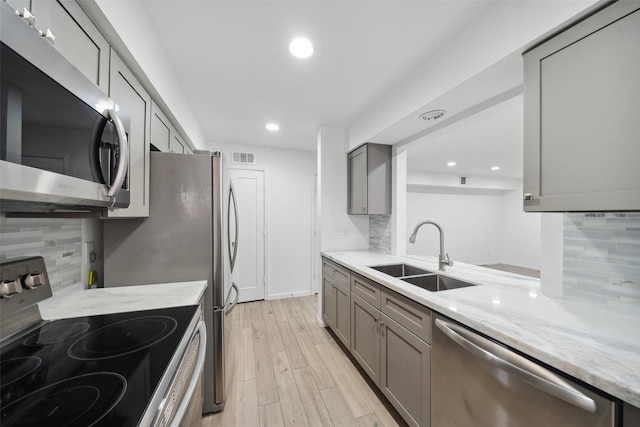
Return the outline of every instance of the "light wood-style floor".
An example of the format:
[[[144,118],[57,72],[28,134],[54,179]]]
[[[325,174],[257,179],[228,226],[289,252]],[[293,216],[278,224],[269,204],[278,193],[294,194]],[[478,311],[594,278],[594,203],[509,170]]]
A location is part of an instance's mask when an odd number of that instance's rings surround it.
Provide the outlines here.
[[[319,426],[393,427],[405,425],[393,408],[387,402],[383,403],[377,392],[362,376],[355,366],[326,330],[317,324],[317,295],[297,298],[246,303],[236,306],[234,317],[236,338],[233,361],[227,361],[235,364],[235,378],[229,391],[229,396],[224,411],[203,418],[201,427],[235,426],[239,427],[276,426]]]

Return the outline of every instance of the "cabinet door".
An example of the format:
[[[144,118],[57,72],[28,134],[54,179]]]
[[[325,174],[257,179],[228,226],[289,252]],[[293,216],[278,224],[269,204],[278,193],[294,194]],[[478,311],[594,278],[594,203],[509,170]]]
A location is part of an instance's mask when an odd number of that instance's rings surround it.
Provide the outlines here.
[[[130,156],[129,186],[130,190],[130,207],[123,209],[108,210],[107,216],[110,218],[149,217],[149,142],[151,111],[151,98],[117,55],[113,51],[111,64],[110,97],[131,116],[131,128],[129,134]]]
[[[381,291],[381,302],[380,308],[383,313],[394,320],[415,335],[427,343],[431,343],[431,330],[432,326],[431,317],[431,310],[420,304],[386,288]]]
[[[380,386],[380,340],[379,327],[380,311],[352,292],[351,297],[351,334],[350,351],[353,356],[376,385]]]
[[[379,310],[380,309],[381,293],[380,285],[367,278],[366,278],[355,273],[351,273],[351,293],[359,296],[363,300]]]
[[[54,46],[75,66],[106,93],[109,89],[109,78],[110,46],[98,29],[74,0],[32,0],[31,8],[36,20],[36,28],[42,31],[51,30],[56,37]]]
[[[382,314],[381,339],[381,378],[380,389],[404,419],[411,426],[430,426],[430,346],[405,329],[386,315]]]
[[[350,300],[350,290],[341,286],[334,285],[335,294],[336,310],[335,326],[334,331],[338,337],[347,348],[349,348],[351,331],[350,324],[351,317],[350,313],[351,309]]]
[[[367,193],[368,189],[367,178],[367,147],[366,145],[352,152],[348,156],[348,214],[367,214]]]
[[[637,75],[640,68],[640,11],[638,2],[617,2],[524,55],[525,84],[524,207],[527,211],[596,211],[640,210],[640,143],[640,80]]]
[[[14,10],[22,12],[25,8],[31,11],[31,1],[29,0],[5,0],[7,4],[13,8]]]
[[[185,144],[181,137],[176,133],[173,135],[171,147],[171,152],[178,153],[185,153]]]
[[[336,301],[334,287],[333,283],[329,280],[323,276],[323,285],[322,289],[323,293],[323,298],[322,309],[323,319],[326,324],[333,329],[335,329],[336,309]]]
[[[152,102],[151,107],[151,119],[150,138],[150,142],[157,150],[164,152],[169,152],[171,140],[171,130],[170,123],[155,102]]]

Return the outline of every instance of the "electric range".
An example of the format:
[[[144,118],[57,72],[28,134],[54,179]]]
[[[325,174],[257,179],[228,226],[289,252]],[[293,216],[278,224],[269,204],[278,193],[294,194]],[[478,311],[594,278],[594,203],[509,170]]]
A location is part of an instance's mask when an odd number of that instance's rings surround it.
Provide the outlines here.
[[[7,331],[3,331],[0,352],[0,423],[3,427],[22,426],[126,426],[149,425],[157,419],[166,401],[167,390],[186,350],[200,317],[199,305],[65,319],[45,322],[40,320],[5,337]],[[13,309],[8,305],[17,306],[27,304],[34,294],[48,285],[44,261],[34,270],[32,257],[30,270],[36,273],[16,271],[15,266],[3,264],[0,287],[3,330],[12,323],[22,324],[25,309],[6,314]],[[23,284],[35,273],[41,275],[35,282],[42,282],[31,289]],[[21,289],[6,285],[15,277],[20,279]]]

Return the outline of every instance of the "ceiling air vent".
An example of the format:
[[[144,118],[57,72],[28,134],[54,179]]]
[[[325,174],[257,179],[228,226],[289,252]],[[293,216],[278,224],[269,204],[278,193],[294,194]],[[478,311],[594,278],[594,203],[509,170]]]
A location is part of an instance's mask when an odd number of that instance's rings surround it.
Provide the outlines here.
[[[232,163],[241,164],[255,164],[255,157],[254,153],[247,153],[233,152],[232,155]]]

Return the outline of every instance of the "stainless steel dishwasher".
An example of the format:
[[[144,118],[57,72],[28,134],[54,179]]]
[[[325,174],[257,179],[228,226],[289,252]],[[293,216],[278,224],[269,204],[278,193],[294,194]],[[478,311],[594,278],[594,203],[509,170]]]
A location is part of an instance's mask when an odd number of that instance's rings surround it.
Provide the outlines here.
[[[432,427],[542,427],[549,426],[578,427],[609,427],[617,425],[619,403],[584,387],[514,352],[506,347],[484,337],[465,327],[439,316],[434,316],[432,332],[432,364],[431,371],[432,393]]]

